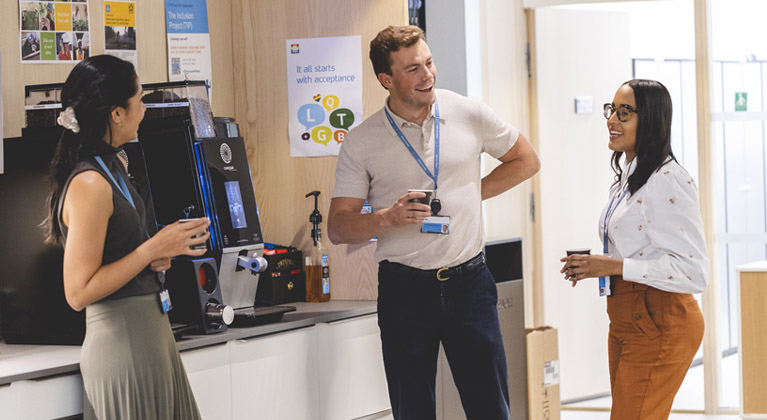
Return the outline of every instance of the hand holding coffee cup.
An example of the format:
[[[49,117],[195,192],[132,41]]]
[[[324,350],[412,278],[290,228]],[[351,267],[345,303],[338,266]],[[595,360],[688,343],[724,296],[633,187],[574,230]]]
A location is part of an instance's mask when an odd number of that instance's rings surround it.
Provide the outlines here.
[[[409,189],[408,192],[408,196],[413,197],[411,196],[417,195],[417,196],[408,200],[409,203],[417,203],[429,207],[432,200],[433,190]],[[409,215],[407,216],[409,219],[413,219],[419,222],[431,215],[430,210],[411,206],[408,211]]]
[[[423,193],[425,197],[415,198],[414,198],[408,201],[413,202],[419,202],[422,204],[426,205],[430,205],[431,199],[432,193],[433,195],[433,190],[410,189],[409,188],[408,193]]]
[[[207,227],[203,231],[196,234],[191,237],[195,239],[206,237],[204,239],[195,241],[190,247],[190,249],[195,250],[207,250],[207,244],[206,246],[207,239],[206,234],[209,232]],[[178,221],[181,223],[196,222],[202,220],[199,218],[188,218],[186,219],[179,219]]]
[[[569,258],[574,255],[590,255],[590,248],[573,248],[566,250],[567,257],[561,259],[560,261],[565,263],[560,272],[565,274],[565,279],[571,281],[574,288],[578,280],[574,278],[578,275],[572,271],[580,267],[577,265],[573,265],[573,258]]]

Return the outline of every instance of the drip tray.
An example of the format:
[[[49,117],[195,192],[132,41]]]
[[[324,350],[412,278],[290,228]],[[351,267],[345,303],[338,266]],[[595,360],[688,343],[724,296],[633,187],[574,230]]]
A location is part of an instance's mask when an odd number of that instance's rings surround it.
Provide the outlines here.
[[[286,312],[292,312],[296,311],[296,307],[290,306],[264,306],[262,307],[251,307],[236,309],[234,311],[234,320],[230,326],[235,328],[242,327],[249,327],[280,321]]]
[[[185,335],[193,334],[198,331],[197,326],[193,325],[177,324],[171,324],[171,328],[176,342],[180,341]]]

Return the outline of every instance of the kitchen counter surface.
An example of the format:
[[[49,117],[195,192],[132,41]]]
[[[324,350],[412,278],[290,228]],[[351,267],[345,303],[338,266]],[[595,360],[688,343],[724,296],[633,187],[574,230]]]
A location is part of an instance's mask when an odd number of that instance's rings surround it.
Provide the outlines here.
[[[346,301],[340,300],[321,303],[293,302],[283,305],[296,307],[297,311],[286,313],[280,321],[254,327],[240,328],[229,328],[226,332],[208,335],[187,335],[176,343],[180,352],[215,345],[230,341],[258,337],[312,326],[319,323],[327,323],[376,313],[376,301]],[[0,343],[0,386],[23,380],[30,380],[75,372],[79,371],[80,346],[32,345],[24,345]]]

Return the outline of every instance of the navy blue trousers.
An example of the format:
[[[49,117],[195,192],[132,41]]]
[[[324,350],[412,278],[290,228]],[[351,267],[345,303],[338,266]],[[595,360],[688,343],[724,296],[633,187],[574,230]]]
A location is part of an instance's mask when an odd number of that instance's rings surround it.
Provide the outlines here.
[[[507,367],[497,311],[497,292],[495,282],[484,262],[463,270],[451,270],[450,280],[440,281],[436,278],[436,270],[418,270],[400,264],[383,261],[379,266],[378,321],[381,333],[385,369],[394,419],[399,420],[435,420],[435,385],[439,344],[442,343],[468,420],[507,420],[509,416],[509,405]]]

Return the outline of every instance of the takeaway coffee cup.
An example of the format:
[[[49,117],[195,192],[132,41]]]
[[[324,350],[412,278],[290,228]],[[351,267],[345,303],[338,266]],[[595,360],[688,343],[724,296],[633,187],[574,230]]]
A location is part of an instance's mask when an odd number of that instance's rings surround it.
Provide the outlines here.
[[[574,248],[572,249],[567,249],[566,252],[567,256],[570,256],[576,254],[581,254],[590,255],[591,248]],[[568,269],[573,269],[578,268],[578,266],[569,266]]]
[[[202,250],[207,249],[207,245],[204,241],[203,243],[191,246],[190,247],[191,249],[196,250]],[[196,221],[201,220],[198,218],[189,218],[185,219],[179,219],[179,222],[183,223],[192,221]],[[198,238],[204,235],[204,232],[201,232],[201,233],[194,235],[193,238]]]
[[[413,202],[419,202],[426,205],[430,205],[431,201],[431,197],[433,193],[433,190],[415,189],[409,189],[408,191],[409,193],[416,192],[420,192],[425,194],[425,197],[421,198],[414,198],[408,201]]]

